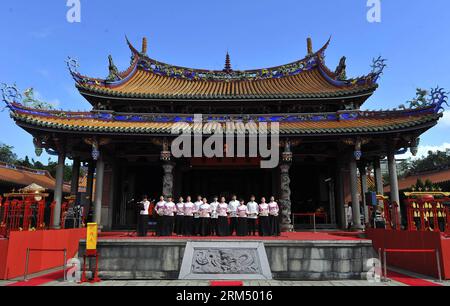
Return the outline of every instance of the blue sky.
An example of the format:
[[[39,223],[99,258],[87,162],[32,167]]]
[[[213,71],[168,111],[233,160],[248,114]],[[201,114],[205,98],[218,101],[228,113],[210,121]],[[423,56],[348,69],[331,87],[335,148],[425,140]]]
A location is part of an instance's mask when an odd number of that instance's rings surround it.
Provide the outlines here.
[[[2,47],[0,51],[0,82],[15,83],[22,89],[34,87],[40,99],[51,102],[65,110],[89,110],[90,105],[79,95],[64,63],[68,55],[79,59],[82,73],[91,76],[105,77],[107,73],[107,55],[112,54],[120,70],[127,69],[131,55],[125,43],[125,34],[138,48],[143,35],[149,38],[149,55],[159,60],[178,65],[212,69],[222,69],[226,50],[230,52],[234,69],[259,68],[283,64],[303,57],[306,53],[306,38],[311,35],[316,50],[332,35],[332,42],[327,53],[327,64],[333,70],[342,55],[347,56],[348,75],[353,77],[369,73],[371,59],[380,55],[388,59],[388,67],[380,82],[380,88],[364,107],[369,109],[394,108],[415,96],[416,87],[429,88],[439,85],[450,90],[450,59],[448,53],[450,45],[450,4],[448,0],[418,1],[398,0],[382,0],[382,23],[369,23],[366,18],[368,0],[319,0],[313,1],[291,0],[166,0],[162,1],[146,0],[113,1],[97,0],[81,0],[81,23],[69,23],[66,19],[66,0],[29,1],[25,0],[3,0],[0,15],[0,27],[2,31]],[[0,142],[13,145],[19,156],[29,155],[35,159],[31,136],[14,125],[6,110],[0,116]],[[439,125],[423,136],[421,152],[450,146],[450,116],[448,111]],[[45,161],[48,157],[44,155],[39,159]]]

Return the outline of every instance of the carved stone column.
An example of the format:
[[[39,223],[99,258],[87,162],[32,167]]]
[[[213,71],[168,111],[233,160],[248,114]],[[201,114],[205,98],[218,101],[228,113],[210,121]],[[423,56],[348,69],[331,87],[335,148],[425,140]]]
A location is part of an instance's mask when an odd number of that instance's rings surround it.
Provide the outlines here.
[[[361,183],[361,200],[364,210],[364,215],[366,224],[367,223],[369,219],[369,210],[367,205],[366,198],[365,196],[368,191],[367,172],[366,166],[362,164],[359,168]]]
[[[349,168],[350,172],[350,177],[351,197],[352,201],[353,219],[353,228],[357,230],[359,230],[363,229],[363,227],[361,223],[360,200],[358,194],[358,183],[357,168],[357,164],[356,160],[354,156],[350,156]]]
[[[280,166],[281,189],[280,200],[281,216],[282,220],[281,223],[281,227],[282,231],[292,231],[294,228],[292,224],[291,215],[291,190],[290,185],[291,181],[289,173],[292,163],[293,154],[290,149],[290,145],[289,141],[286,141],[285,149],[282,155],[282,162]]]
[[[167,140],[165,139],[163,143],[163,151],[161,151],[161,161],[163,162],[163,166],[162,166],[164,171],[163,180],[163,191],[162,189],[163,196],[167,198],[167,197],[172,196],[173,198],[174,184],[174,177],[173,172],[176,164],[171,161],[171,152],[169,149],[169,145]]]
[[[174,178],[173,171],[175,167],[175,164],[171,162],[165,162],[163,165],[164,174],[163,179],[163,196],[167,198],[167,197],[172,196],[173,198],[173,194]]]

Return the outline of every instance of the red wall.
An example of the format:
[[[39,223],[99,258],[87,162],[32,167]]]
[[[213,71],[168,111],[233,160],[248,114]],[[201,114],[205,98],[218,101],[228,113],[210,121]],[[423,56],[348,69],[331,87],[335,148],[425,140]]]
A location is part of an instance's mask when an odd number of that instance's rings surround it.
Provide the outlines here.
[[[70,230],[45,231],[27,232],[11,232],[8,240],[0,241],[0,279],[10,279],[23,276],[25,269],[26,252],[27,248],[36,249],[67,249],[67,259],[74,257],[78,250],[79,240],[86,238],[86,229],[74,229]],[[29,274],[30,274],[58,267],[63,265],[63,252],[58,253],[52,252],[31,252],[29,262]]]
[[[5,272],[5,264],[2,263],[6,263],[6,262],[8,251],[8,240],[6,239],[1,239],[0,242],[0,278],[1,280]]]
[[[367,232],[368,238],[372,240],[377,253],[379,248],[398,249],[438,249],[440,253],[442,276],[445,279],[450,279],[450,240],[443,237],[440,233],[432,232],[400,231],[391,231],[385,230],[369,229]],[[388,254],[387,259],[389,265],[425,275],[430,275],[434,277],[438,277],[436,257],[434,253],[425,253],[421,254],[407,253],[394,253]]]

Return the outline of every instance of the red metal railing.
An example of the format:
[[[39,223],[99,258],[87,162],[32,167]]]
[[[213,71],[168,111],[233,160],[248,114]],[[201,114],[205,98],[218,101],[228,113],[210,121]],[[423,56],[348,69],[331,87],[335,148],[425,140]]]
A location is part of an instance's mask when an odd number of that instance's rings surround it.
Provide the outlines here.
[[[408,228],[409,231],[426,231],[445,232],[450,235],[450,208],[444,204],[450,202],[450,198],[446,197],[434,198],[436,197],[425,197],[421,198],[410,198],[404,201],[407,208]]]
[[[383,206],[383,214],[382,216],[385,222],[385,225],[386,229],[391,230],[400,230],[401,228],[400,221],[399,208],[397,203],[395,202],[391,203],[387,197],[381,196],[377,196],[378,201],[383,203],[382,208]],[[374,216],[374,210],[377,209],[371,206],[369,208],[369,216]],[[370,222],[368,227],[374,227],[374,223]]]
[[[34,196],[30,196],[17,199],[18,198],[6,198],[2,204],[2,199],[0,196],[0,236],[4,237],[8,237],[11,231],[47,230],[53,226],[53,219],[55,207],[55,201],[50,206],[50,220],[49,224],[46,224],[45,219],[45,215],[46,203],[44,198],[37,201]],[[70,205],[70,201],[67,201],[62,204],[61,213],[61,227],[64,228],[68,209]]]

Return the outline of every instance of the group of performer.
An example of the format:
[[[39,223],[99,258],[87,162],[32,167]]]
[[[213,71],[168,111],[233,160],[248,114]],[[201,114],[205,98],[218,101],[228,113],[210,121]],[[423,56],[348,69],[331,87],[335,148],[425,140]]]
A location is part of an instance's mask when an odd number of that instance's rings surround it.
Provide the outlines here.
[[[225,197],[219,198],[215,197],[212,203],[208,203],[208,199],[201,196],[197,196],[197,201],[193,203],[190,195],[185,199],[180,197],[177,204],[174,203],[172,197],[165,198],[161,196],[159,202],[152,208],[147,196],[144,196],[142,202],[140,202],[140,215],[138,227],[138,235],[145,237],[148,233],[148,229],[149,215],[153,215],[156,220],[156,236],[171,236],[175,234],[179,236],[218,236],[222,237],[235,235],[240,236],[278,236],[281,234],[279,216],[280,212],[280,208],[274,197],[271,197],[268,204],[265,197],[258,204],[254,195],[247,204],[242,200],[238,201],[236,196],[234,195],[228,204]]]

